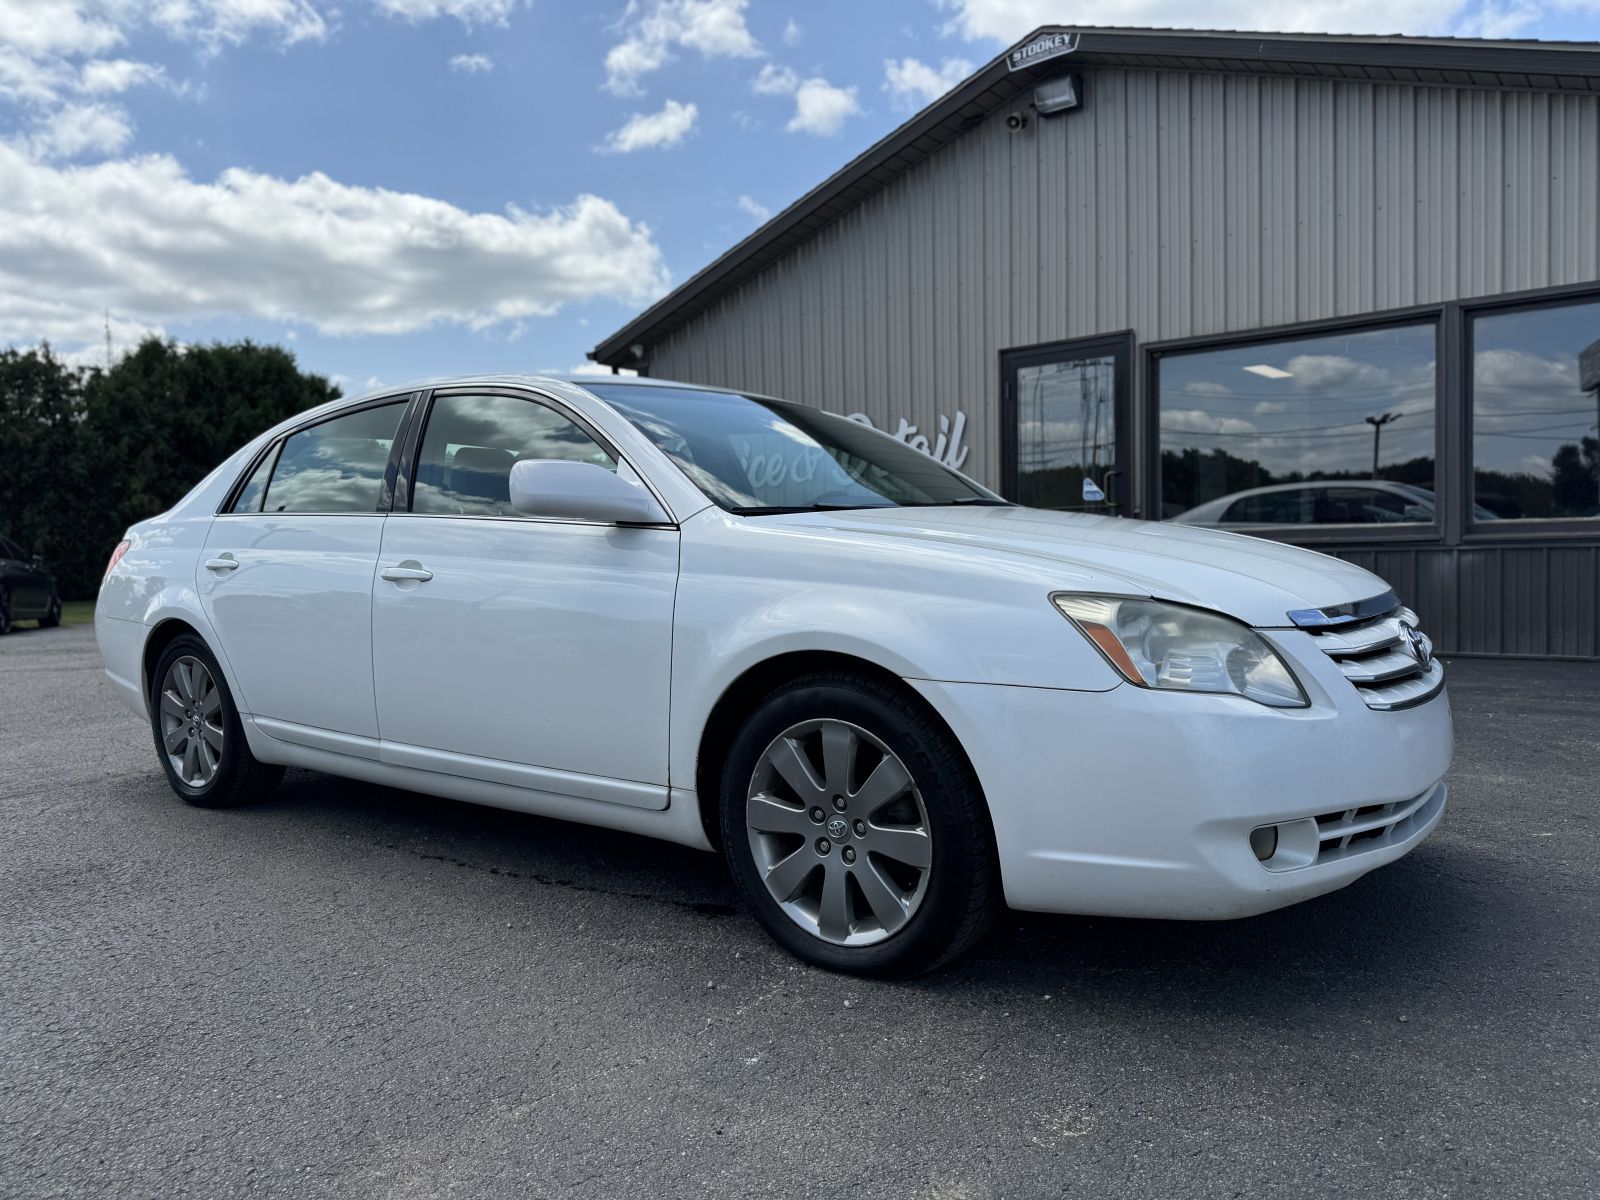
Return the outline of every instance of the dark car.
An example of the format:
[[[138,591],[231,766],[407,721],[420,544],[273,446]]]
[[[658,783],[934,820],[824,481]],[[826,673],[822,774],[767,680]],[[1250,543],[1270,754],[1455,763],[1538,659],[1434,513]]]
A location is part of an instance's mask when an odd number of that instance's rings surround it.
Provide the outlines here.
[[[27,553],[13,540],[0,535],[0,634],[9,633],[17,619],[36,619],[42,627],[59,626],[61,618],[61,604],[55,577],[45,569],[42,558]]]

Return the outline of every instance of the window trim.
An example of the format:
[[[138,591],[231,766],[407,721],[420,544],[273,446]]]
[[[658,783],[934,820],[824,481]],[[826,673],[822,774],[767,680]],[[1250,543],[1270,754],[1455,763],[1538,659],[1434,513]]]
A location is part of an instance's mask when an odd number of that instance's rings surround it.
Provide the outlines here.
[[[1160,368],[1163,357],[1222,349],[1255,346],[1432,323],[1434,328],[1435,512],[1434,521],[1398,524],[1260,525],[1249,530],[1249,535],[1289,542],[1320,545],[1377,542],[1438,542],[1443,540],[1455,498],[1449,494],[1450,472],[1443,466],[1450,438],[1448,405],[1444,403],[1446,362],[1452,351],[1447,306],[1436,304],[1270,327],[1145,343],[1142,348],[1145,438],[1145,450],[1140,461],[1146,481],[1140,489],[1147,513],[1162,514]]]
[[[272,516],[264,511],[232,512],[234,504],[260,464],[270,454],[276,454],[289,437],[333,420],[372,408],[399,403],[407,404],[397,427],[377,505],[370,513],[365,510],[328,512],[296,512],[294,516],[353,516],[382,515],[387,512],[392,490],[390,482],[395,465],[397,448],[401,445],[419,392],[405,392],[356,402],[303,421],[281,432],[253,455],[225,494],[214,516],[222,517]],[[272,475],[277,471],[274,463]]]
[[[1600,517],[1507,518],[1489,522],[1477,520],[1473,514],[1476,498],[1474,329],[1477,317],[1600,302],[1600,284],[1587,284],[1475,299],[1459,303],[1461,355],[1461,377],[1460,381],[1462,441],[1459,461],[1462,469],[1463,517],[1462,543],[1476,545],[1514,540],[1549,538],[1558,543],[1571,540],[1600,538]]]
[[[478,385],[465,383],[440,386],[418,394],[408,415],[412,416],[398,461],[399,469],[390,516],[421,519],[505,521],[618,529],[617,523],[567,518],[516,515],[417,513],[412,511],[413,486],[421,448],[436,400],[455,396],[507,396],[542,405],[573,422],[611,456],[619,466],[625,463],[669,518],[667,522],[629,523],[628,528],[678,528],[679,522],[670,506],[649,478],[591,418],[558,397],[536,388],[496,384]]]

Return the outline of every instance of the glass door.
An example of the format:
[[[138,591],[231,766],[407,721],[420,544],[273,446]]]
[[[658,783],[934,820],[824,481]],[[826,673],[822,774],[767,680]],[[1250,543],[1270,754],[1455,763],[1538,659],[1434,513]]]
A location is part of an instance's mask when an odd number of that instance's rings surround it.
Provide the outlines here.
[[[1002,352],[1002,492],[1007,498],[1031,507],[1129,516],[1128,400],[1132,334],[1120,334]]]

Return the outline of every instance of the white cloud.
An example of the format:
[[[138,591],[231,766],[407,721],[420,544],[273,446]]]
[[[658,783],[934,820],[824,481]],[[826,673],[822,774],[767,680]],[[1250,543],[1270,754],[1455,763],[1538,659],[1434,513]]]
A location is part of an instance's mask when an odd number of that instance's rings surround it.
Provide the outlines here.
[[[607,89],[618,95],[639,95],[641,77],[659,69],[670,59],[675,48],[690,48],[707,58],[758,58],[763,50],[745,25],[746,0],[631,0],[618,26],[627,32],[624,40],[613,46],[606,56]]]
[[[452,71],[469,74],[487,73],[492,71],[494,66],[493,61],[488,55],[476,53],[474,54],[459,54],[450,58],[449,66]]]
[[[737,207],[760,223],[767,221],[772,216],[770,208],[749,196],[741,194],[736,201]]]
[[[803,38],[803,30],[791,16],[787,21],[782,35],[784,43],[790,46],[798,45]]]
[[[57,167],[31,158],[16,146],[0,143],[0,344],[32,344],[45,337],[67,349],[103,340],[103,311],[119,314],[119,338],[174,322],[238,315],[311,327],[330,334],[398,334],[437,324],[461,324],[478,329],[555,312],[567,304],[604,296],[638,304],[658,296],[669,284],[662,256],[647,226],[631,221],[609,201],[588,194],[550,212],[470,212],[427,196],[346,185],[317,173],[291,181],[235,168],[208,183],[192,180],[171,157],[155,156],[76,167]]]
[[[214,51],[224,44],[237,45],[258,32],[273,36],[285,44],[322,39],[328,34],[329,26],[320,8],[310,0],[161,0],[149,9],[150,23],[174,38],[195,41]],[[99,0],[99,6],[136,16],[139,10],[124,4]]]
[[[772,63],[766,63],[750,83],[751,90],[757,94],[768,95],[788,95],[794,93],[800,82],[798,75],[792,68]]]
[[[885,60],[885,77],[884,90],[890,93],[894,106],[904,111],[914,111],[926,106],[945,94],[972,74],[974,67],[970,61],[959,58],[945,58],[937,68],[911,57],[898,60]]]
[[[56,110],[39,125],[28,141],[35,157],[50,159],[67,159],[90,153],[103,155],[114,154],[125,148],[134,135],[132,125],[124,110],[114,106],[95,103],[66,106]]]
[[[856,87],[840,88],[821,78],[811,78],[800,83],[795,93],[796,110],[785,128],[791,132],[804,132],[819,136],[829,136],[838,132],[848,118],[861,112]]]
[[[1398,5],[1388,0],[1302,0],[1289,6],[1258,0],[1216,0],[1203,8],[1181,0],[1107,0],[1093,10],[1092,25],[1108,27],[1142,27],[1268,30],[1287,32],[1439,34],[1452,31],[1455,20],[1466,12],[1469,0],[1420,0]],[[952,13],[950,28],[967,39],[1013,42],[1039,26],[1084,23],[1083,10],[1061,5],[1060,0],[939,0],[940,6]],[[1512,0],[1511,8],[1524,7],[1519,0]]]
[[[120,43],[124,34],[115,16],[104,11],[110,6],[88,0],[0,0],[0,45],[32,58],[54,55],[76,55],[100,53]]]
[[[81,71],[79,85],[82,91],[92,95],[119,94],[137,86],[158,84],[164,81],[164,69],[158,65],[124,59],[105,60],[97,59],[85,63]]]
[[[611,153],[628,153],[642,149],[670,147],[679,144],[692,131],[698,116],[697,106],[692,103],[682,103],[668,99],[660,112],[631,115],[621,128],[608,134],[600,150]]]
[[[452,16],[466,25],[506,25],[511,12],[518,6],[521,0],[374,0],[376,7],[385,14],[416,22]]]

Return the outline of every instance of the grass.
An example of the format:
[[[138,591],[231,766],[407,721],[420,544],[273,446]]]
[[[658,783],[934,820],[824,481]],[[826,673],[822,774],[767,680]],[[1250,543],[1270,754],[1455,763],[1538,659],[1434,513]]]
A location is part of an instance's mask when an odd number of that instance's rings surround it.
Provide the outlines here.
[[[67,626],[93,624],[95,602],[91,600],[62,602],[62,625]]]

